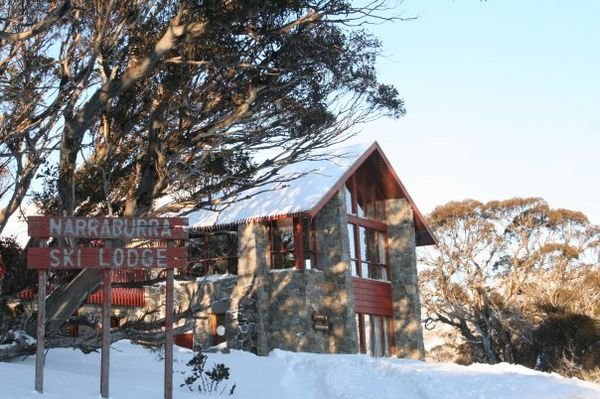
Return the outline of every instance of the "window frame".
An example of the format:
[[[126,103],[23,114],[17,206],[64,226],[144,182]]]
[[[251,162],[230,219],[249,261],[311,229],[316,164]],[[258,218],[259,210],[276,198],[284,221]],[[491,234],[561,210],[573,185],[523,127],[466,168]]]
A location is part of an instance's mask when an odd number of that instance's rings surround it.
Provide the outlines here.
[[[202,232],[197,235],[199,236],[190,237],[190,240],[202,240],[203,247],[201,249],[199,256],[196,258],[189,259],[189,264],[196,263],[202,264],[200,276],[208,276],[212,266],[215,262],[223,260],[227,262],[227,274],[237,275],[237,271],[239,259],[238,248],[238,239],[236,231],[224,230],[226,231]],[[227,236],[227,242],[228,254],[225,256],[210,256],[210,247],[209,238],[214,237],[220,235]],[[211,274],[215,274],[214,265]]]
[[[355,317],[357,322],[357,330],[359,347],[358,348],[360,354],[369,354],[372,356],[376,356],[377,351],[381,351],[383,357],[393,356],[396,352],[396,346],[393,323],[393,318],[389,316],[375,314],[359,313],[357,312]],[[381,322],[379,333],[379,337],[375,336],[376,329],[374,323]],[[376,348],[377,341],[381,344],[381,348]],[[369,317],[369,322],[364,321]]]
[[[307,215],[298,216],[274,219],[269,221],[267,225],[268,229],[269,247],[269,266],[271,270],[284,270],[289,269],[302,270],[307,269],[306,264],[306,259],[310,260],[310,268],[316,269],[318,264],[317,251],[316,228],[314,218]],[[275,243],[275,232],[280,228],[278,224],[283,220],[291,219],[293,238],[292,243],[294,248],[288,249],[277,249]],[[285,268],[275,267],[275,256],[284,254],[284,256],[289,253],[292,253],[294,259],[293,266],[289,268]],[[305,221],[307,221],[308,231],[305,227]]]
[[[352,229],[348,228],[349,241],[350,249],[350,257],[353,251],[355,256],[350,258],[352,275],[359,278],[370,278],[381,281],[390,281],[391,277],[390,273],[389,256],[389,244],[387,224],[382,221],[358,216],[357,183],[356,172],[345,183],[346,195],[350,194],[350,201],[346,200],[346,205],[351,204],[351,210],[346,210],[347,214],[348,226],[353,226]],[[367,235],[369,230],[373,231],[377,234],[383,234],[384,240],[384,263],[368,261],[368,247],[364,260],[361,251],[361,238],[360,234],[361,228],[365,229],[365,235]],[[374,204],[381,202],[381,208],[374,205],[373,214],[377,217],[380,211],[385,221],[386,214],[385,203],[380,191],[378,192],[375,186],[371,185],[370,190],[367,188],[363,191],[370,191],[371,199]],[[381,268],[385,273],[385,279],[368,277],[370,275],[382,276]],[[363,264],[367,264],[367,276],[363,276],[362,269]],[[363,179],[363,183],[369,180],[365,173]],[[376,270],[377,272],[371,273],[371,270]],[[352,230],[352,238],[349,231]],[[376,199],[379,196],[380,200]]]

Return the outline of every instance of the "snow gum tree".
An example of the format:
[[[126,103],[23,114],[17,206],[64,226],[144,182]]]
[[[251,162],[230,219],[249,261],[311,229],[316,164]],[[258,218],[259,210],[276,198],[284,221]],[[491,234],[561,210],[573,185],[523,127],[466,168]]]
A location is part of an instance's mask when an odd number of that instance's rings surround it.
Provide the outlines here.
[[[600,289],[598,275],[600,271],[600,227],[591,224],[583,213],[562,209],[551,209],[544,200],[537,198],[515,198],[507,200],[484,203],[472,200],[448,203],[435,209],[429,216],[429,222],[439,242],[438,246],[421,253],[420,260],[422,268],[420,280],[426,324],[430,329],[437,323],[443,323],[457,329],[469,349],[470,360],[494,363],[501,361],[524,363],[531,366],[554,357],[554,362],[547,367],[558,366],[559,354],[569,353],[582,363],[587,354],[597,354],[587,358],[590,368],[600,365],[599,347],[600,343]],[[579,330],[578,337],[560,326],[566,323]],[[550,330],[563,337],[551,336]]]
[[[345,0],[279,0],[237,1],[203,0],[148,0],[126,1],[104,0],[7,0],[0,4],[0,168],[10,171],[10,183],[1,191],[0,232],[26,197],[37,174],[44,178],[45,189],[35,195],[39,206],[46,214],[77,215],[145,216],[158,213],[156,200],[168,195],[178,200],[161,211],[224,206],[238,193],[271,180],[284,165],[313,157],[312,152],[348,138],[354,125],[382,115],[401,117],[405,109],[396,89],[378,81],[374,66],[381,44],[364,30],[365,23],[390,19],[390,10],[379,0],[358,7]],[[56,289],[48,299],[48,337],[52,337],[100,282],[100,271],[86,270]],[[261,158],[253,156],[258,152],[269,153]]]

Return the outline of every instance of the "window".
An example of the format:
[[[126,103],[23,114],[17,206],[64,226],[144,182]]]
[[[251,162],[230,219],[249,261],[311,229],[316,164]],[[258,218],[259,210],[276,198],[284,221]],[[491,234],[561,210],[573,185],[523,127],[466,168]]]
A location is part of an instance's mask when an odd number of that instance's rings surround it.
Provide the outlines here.
[[[359,169],[355,174],[348,179],[345,185],[346,209],[348,214],[361,218],[373,220],[381,222],[385,222],[385,198],[382,192],[375,183],[378,180],[369,174],[367,169]]]
[[[316,243],[317,242],[316,231],[314,224],[314,220],[306,217],[301,219],[302,221],[301,231],[300,234],[302,234],[304,267],[307,269],[315,268],[317,264]]]
[[[271,222],[270,225],[271,261],[271,269],[285,269],[295,267],[294,246],[294,241],[293,218],[287,218]]]
[[[234,231],[222,231],[218,232],[209,232],[197,234],[195,237],[190,237],[188,244],[188,252],[190,263],[188,271],[191,275],[200,276],[215,274],[237,274],[237,265],[238,261],[237,254],[237,233]]]
[[[368,278],[388,281],[389,277],[386,246],[386,232],[372,227],[366,227],[357,223],[361,223],[356,221],[348,224],[348,232],[350,251],[350,257],[352,270],[352,275],[356,277]]]
[[[387,226],[385,222],[385,203],[383,194],[373,183],[366,169],[359,169],[354,175],[349,178],[345,185],[346,207],[348,214],[348,231],[352,276],[382,280],[389,280],[389,272],[387,254]]]
[[[301,268],[310,269],[316,267],[316,234],[313,221],[307,217],[296,217],[276,220],[269,223],[269,231],[271,262],[271,269],[286,269],[290,268],[303,269]]]
[[[357,253],[356,248],[357,248],[355,239],[356,235],[356,230],[357,226],[349,223],[347,226],[348,230],[349,244],[350,252],[351,270],[352,276],[356,277],[360,276],[358,271],[360,267],[360,260]]]
[[[368,314],[356,313],[357,332],[359,340],[359,352],[376,357],[391,356],[393,349],[393,339],[391,319],[390,317]]]

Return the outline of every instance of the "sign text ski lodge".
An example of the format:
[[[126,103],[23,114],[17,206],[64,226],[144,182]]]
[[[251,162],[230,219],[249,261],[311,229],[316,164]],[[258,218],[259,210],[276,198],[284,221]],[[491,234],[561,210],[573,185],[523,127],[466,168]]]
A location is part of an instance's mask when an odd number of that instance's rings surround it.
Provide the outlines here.
[[[166,287],[165,337],[165,354],[164,397],[168,399],[172,398],[173,348],[173,314],[174,268],[185,267],[187,263],[187,252],[184,241],[188,235],[184,228],[188,223],[187,218],[92,218],[41,216],[28,217],[28,226],[29,236],[40,238],[40,248],[28,248],[27,259],[29,269],[38,269],[38,315],[35,389],[39,392],[43,392],[43,361],[45,347],[44,343],[46,315],[45,306],[47,272],[49,268],[64,269],[100,268],[104,270],[103,277],[102,346],[100,391],[103,398],[108,398],[111,298],[111,270],[115,268],[167,268]],[[94,241],[105,240],[104,246],[84,247],[79,246],[48,248],[47,244],[50,237],[61,238],[83,238]],[[132,240],[154,240],[168,243],[167,247],[129,248],[112,247],[114,240],[124,242]]]

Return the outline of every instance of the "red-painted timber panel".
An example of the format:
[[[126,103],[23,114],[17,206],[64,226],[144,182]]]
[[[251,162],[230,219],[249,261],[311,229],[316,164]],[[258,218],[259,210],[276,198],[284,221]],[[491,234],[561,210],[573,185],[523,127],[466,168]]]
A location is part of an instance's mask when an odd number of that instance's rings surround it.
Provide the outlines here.
[[[184,333],[186,334],[175,335],[174,338],[174,343],[179,346],[191,349],[193,349],[193,333]]]
[[[145,304],[145,292],[143,288],[112,288],[111,298],[112,297],[111,304],[116,306],[139,307],[143,307]],[[90,304],[103,304],[103,293],[101,289],[89,296],[86,302]]]
[[[355,293],[363,293],[372,295],[387,296],[391,295],[391,285],[388,283],[356,278],[357,284],[352,285]]]
[[[121,268],[125,269],[134,268],[181,268],[187,266],[187,249],[183,247],[157,248],[115,248],[80,247],[76,248],[29,248],[27,255],[28,269],[43,269],[47,268],[66,269],[97,268]]]
[[[391,283],[359,278],[352,278],[355,307],[355,311],[358,313],[379,315],[388,316],[392,316],[393,312],[391,289]]]
[[[149,271],[145,269],[113,269],[111,276],[111,282],[116,283],[128,283],[143,282],[149,280]]]
[[[183,227],[188,225],[188,218],[109,218],[103,217],[91,218],[47,216],[30,216],[28,220],[28,232],[31,237],[73,237],[99,239],[156,239],[160,240],[175,239],[187,239],[188,233]]]

